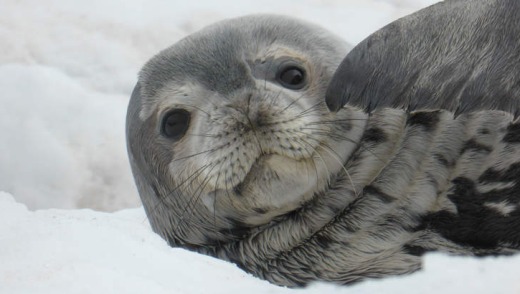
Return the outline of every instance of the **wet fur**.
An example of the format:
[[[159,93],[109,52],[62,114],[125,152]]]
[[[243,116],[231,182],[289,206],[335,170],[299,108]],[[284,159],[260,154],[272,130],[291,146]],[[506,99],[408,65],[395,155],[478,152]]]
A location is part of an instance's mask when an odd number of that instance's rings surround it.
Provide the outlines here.
[[[153,229],[171,244],[234,262],[246,271],[280,285],[301,286],[319,280],[346,284],[365,278],[407,273],[420,269],[422,253],[433,250],[470,255],[509,254],[520,250],[520,127],[513,114],[496,110],[455,114],[446,110],[427,110],[411,111],[381,107],[368,115],[364,106],[347,104],[336,112],[329,112],[323,98],[332,74],[347,50],[339,40],[318,28],[292,19],[274,16],[251,16],[219,23],[191,36],[155,56],[143,68],[129,105],[127,120],[127,139],[130,162],[142,201]],[[298,93],[280,88],[272,78],[272,69],[264,64],[275,64],[280,56],[300,59],[307,62],[312,86]],[[172,107],[185,107],[195,116],[186,136],[176,143],[161,137],[158,126],[163,113]],[[245,155],[222,160],[236,148]],[[250,172],[241,175],[236,164],[242,164]],[[256,157],[256,163],[247,163],[248,156]],[[272,130],[280,133],[278,137],[269,135]]]

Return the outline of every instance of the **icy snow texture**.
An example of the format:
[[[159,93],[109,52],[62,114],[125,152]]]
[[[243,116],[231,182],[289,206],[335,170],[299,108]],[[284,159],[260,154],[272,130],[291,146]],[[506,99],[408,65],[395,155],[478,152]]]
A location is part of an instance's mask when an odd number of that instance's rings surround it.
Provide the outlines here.
[[[139,69],[149,57],[186,35],[215,21],[251,13],[267,12],[292,15],[320,24],[355,44],[386,23],[433,3],[437,0],[266,0],[222,1],[76,0],[0,0],[0,128],[2,135],[0,142],[0,192],[0,213],[0,293],[312,293],[515,293],[520,293],[520,284],[517,280],[520,258],[457,258],[440,255],[426,256],[425,271],[409,276],[365,282],[347,288],[321,284],[303,290],[291,290],[277,287],[250,276],[231,264],[179,249],[171,248],[150,229],[142,208],[128,209],[113,213],[97,212],[89,209],[64,211],[73,207],[109,211],[138,206],[139,202],[127,162],[124,135],[124,122],[127,102]]]
[[[232,264],[188,251],[170,247],[157,235],[152,233],[147,223],[143,209],[129,209],[113,213],[96,212],[88,209],[76,210],[49,209],[30,212],[24,205],[15,202],[9,194],[0,192],[0,254],[0,293],[169,293],[182,294],[193,293],[210,294],[225,293],[289,293],[302,294],[347,293],[351,294],[366,293],[402,294],[409,293],[466,293],[479,294],[502,293],[520,293],[520,282],[518,275],[520,256],[482,259],[430,255],[426,257],[425,270],[412,275],[364,282],[349,286],[340,287],[328,284],[316,284],[306,289],[294,290],[275,286],[246,274]]]

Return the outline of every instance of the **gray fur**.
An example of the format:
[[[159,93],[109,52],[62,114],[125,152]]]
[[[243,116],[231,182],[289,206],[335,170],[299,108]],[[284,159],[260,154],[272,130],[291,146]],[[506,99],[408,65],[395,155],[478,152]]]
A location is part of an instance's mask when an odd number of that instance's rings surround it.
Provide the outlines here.
[[[520,113],[520,15],[520,0],[447,0],[395,21],[370,36],[358,45],[347,55],[338,69],[329,87],[326,98],[329,108],[334,111],[346,104],[362,108],[369,112],[378,108],[390,107],[410,110],[425,110],[444,109],[458,113],[465,113],[481,110],[502,110],[516,115]]]
[[[329,112],[324,99],[326,89],[336,68],[348,49],[345,44],[321,28],[286,17],[261,15],[239,18],[218,23],[190,36],[152,58],[143,68],[129,104],[127,119],[127,140],[130,163],[143,204],[153,229],[173,246],[179,246],[233,262],[248,272],[279,285],[302,286],[314,281],[328,281],[344,284],[366,278],[408,273],[420,269],[422,253],[432,250],[468,255],[509,254],[520,250],[520,125],[510,113],[494,110],[464,113],[455,118],[454,113],[444,110],[409,111],[386,108],[367,114],[362,107],[348,104],[335,112]],[[192,113],[187,134],[178,141],[172,141],[160,135],[160,124],[165,112],[179,107]],[[308,74],[308,85],[300,90],[285,89],[273,78],[279,66],[288,60],[302,65]]]

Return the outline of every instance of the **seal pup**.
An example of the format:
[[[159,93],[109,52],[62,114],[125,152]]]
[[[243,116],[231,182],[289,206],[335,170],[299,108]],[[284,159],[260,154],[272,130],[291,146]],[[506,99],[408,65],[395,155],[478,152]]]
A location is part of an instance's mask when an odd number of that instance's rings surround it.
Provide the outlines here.
[[[285,17],[263,15],[240,18],[218,23],[190,36],[155,56],[143,67],[129,104],[127,119],[127,142],[130,162],[139,193],[153,229],[173,246],[179,246],[233,262],[248,272],[279,285],[300,286],[319,280],[346,284],[365,278],[410,273],[420,268],[421,255],[428,250],[442,250],[454,253],[478,255],[513,253],[519,249],[517,177],[506,168],[520,153],[517,142],[520,130],[511,114],[499,111],[487,111],[455,117],[452,112],[441,110],[416,111],[388,108],[368,114],[363,107],[348,104],[330,113],[324,99],[327,85],[347,50],[343,42],[321,28]],[[461,208],[470,211],[458,219]]]

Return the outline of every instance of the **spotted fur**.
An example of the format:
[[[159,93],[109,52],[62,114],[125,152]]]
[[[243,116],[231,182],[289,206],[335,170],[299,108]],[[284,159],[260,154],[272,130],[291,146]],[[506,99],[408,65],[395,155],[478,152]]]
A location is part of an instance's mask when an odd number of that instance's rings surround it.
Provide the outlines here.
[[[367,126],[367,130],[385,127],[392,140],[384,142],[366,141],[345,164],[349,175],[341,171],[329,185],[329,189],[306,206],[249,235],[242,240],[216,248],[207,248],[202,251],[234,262],[246,270],[275,283],[292,286],[300,286],[315,280],[321,280],[348,283],[367,277],[379,277],[412,272],[420,268],[420,256],[426,252],[436,250],[457,254],[482,255],[509,254],[520,250],[520,192],[518,188],[520,165],[520,145],[505,144],[501,141],[508,135],[507,127],[513,124],[513,115],[495,111],[460,116],[456,120],[450,112],[407,113],[403,111],[384,110],[375,113]],[[478,127],[491,123],[501,127],[481,139],[489,144],[490,153],[466,147],[472,141]],[[438,117],[435,123],[428,123],[429,129],[409,118],[414,116]],[[438,161],[434,155],[453,161],[450,166]]]
[[[248,272],[276,284],[297,287],[317,280],[346,284],[365,279],[413,272],[421,268],[421,255],[430,250],[477,256],[515,253],[520,250],[520,123],[511,112],[500,109],[477,110],[459,113],[440,107],[413,110],[407,107],[377,107],[368,112],[366,106],[349,103],[329,113],[323,97],[333,73],[347,49],[343,43],[320,28],[288,18],[272,16],[251,16],[219,23],[189,37],[151,59],[142,70],[129,105],[127,120],[127,139],[130,162],[142,201],[153,229],[173,246],[178,246],[233,262]],[[308,72],[309,86],[297,91],[282,88],[275,80],[276,65],[287,60],[303,64]],[[178,141],[169,140],[160,134],[160,124],[165,112],[181,107],[192,114],[190,125],[186,135]],[[459,5],[459,1],[445,1]]]

